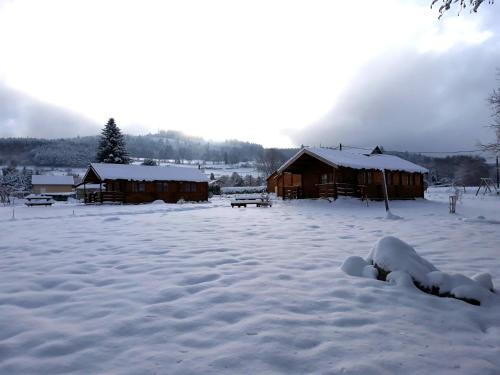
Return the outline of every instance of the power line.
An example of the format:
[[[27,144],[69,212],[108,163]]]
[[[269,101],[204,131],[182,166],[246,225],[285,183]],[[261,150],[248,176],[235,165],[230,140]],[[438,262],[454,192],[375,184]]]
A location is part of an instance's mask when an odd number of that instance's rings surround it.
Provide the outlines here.
[[[453,154],[468,153],[479,152],[483,152],[485,151],[481,149],[467,150],[445,151],[410,151],[404,150],[406,151],[396,150],[386,150],[384,149],[385,152],[399,152],[403,153],[403,152],[419,154]],[[357,146],[345,145],[343,143],[342,147],[353,149],[356,149],[370,151],[373,149],[369,148],[361,147]],[[336,150],[339,147],[335,147]]]

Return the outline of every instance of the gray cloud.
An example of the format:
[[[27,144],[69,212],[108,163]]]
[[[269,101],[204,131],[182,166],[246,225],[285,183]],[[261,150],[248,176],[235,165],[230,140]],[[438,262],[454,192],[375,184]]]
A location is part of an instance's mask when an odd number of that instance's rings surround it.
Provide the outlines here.
[[[410,50],[400,51],[378,58],[365,66],[348,86],[330,112],[318,122],[293,134],[292,139],[296,144],[333,145],[340,143],[363,146],[380,144],[389,149],[414,151],[471,149],[476,147],[479,140],[486,141],[494,135],[487,127],[491,120],[491,113],[486,100],[494,87],[500,84],[495,78],[497,70],[500,66],[500,49],[496,34],[492,40],[477,46],[459,46],[444,53],[420,53]]]
[[[65,109],[39,101],[13,89],[0,82],[0,137],[19,136],[51,138],[82,136],[98,134],[100,126],[94,122],[80,115]]]

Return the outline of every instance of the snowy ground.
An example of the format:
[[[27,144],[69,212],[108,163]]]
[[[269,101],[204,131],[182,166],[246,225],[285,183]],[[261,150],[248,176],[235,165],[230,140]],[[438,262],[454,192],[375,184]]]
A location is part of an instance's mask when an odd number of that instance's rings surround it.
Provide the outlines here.
[[[384,235],[394,235],[413,245],[419,253],[443,271],[471,276],[478,272],[489,272],[500,290],[500,197],[466,195],[458,205],[456,215],[449,215],[446,190],[435,190],[428,194],[429,200],[390,203],[392,211],[404,220],[386,220],[382,202],[367,206],[357,200],[276,202],[272,208],[230,209],[228,200],[216,199],[206,204],[119,206],[89,206],[62,204],[52,207],[16,207],[16,220],[11,220],[12,208],[0,207],[0,374],[104,373],[109,374],[425,374],[500,374],[500,302],[478,307],[457,300],[408,291],[380,281],[346,275],[338,266],[350,255],[366,256],[375,242]]]

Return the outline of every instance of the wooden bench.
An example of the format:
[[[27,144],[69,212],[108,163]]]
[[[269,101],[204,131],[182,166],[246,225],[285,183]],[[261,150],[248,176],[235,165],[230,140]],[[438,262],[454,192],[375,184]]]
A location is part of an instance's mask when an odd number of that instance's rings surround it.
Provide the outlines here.
[[[257,206],[258,207],[268,207],[272,206],[268,196],[266,195],[262,195],[260,196],[245,196],[235,197],[231,202],[231,207],[247,207],[247,205],[251,205],[253,204]]]
[[[267,201],[263,201],[262,199],[253,199],[251,200],[236,200],[231,202],[231,207],[247,207],[247,205],[251,205],[254,204],[258,207],[268,207],[272,206],[271,202]]]
[[[25,201],[25,205],[29,207],[34,206],[51,206],[54,202],[54,201],[51,196],[35,195],[30,195],[26,197],[27,201],[26,203]]]

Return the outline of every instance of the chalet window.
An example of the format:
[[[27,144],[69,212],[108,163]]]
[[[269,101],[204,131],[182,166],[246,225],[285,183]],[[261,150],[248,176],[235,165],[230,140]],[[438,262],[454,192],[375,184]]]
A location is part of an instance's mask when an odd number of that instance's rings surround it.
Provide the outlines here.
[[[392,185],[398,186],[396,185],[401,185],[401,174],[396,172],[390,175],[392,175]]]
[[[333,183],[333,174],[328,174],[326,173],[321,175],[321,184]]]
[[[156,192],[162,193],[163,192],[168,192],[168,183],[166,182],[157,182],[156,185]]]
[[[408,185],[413,186],[415,183],[415,177],[414,179],[415,175],[413,174],[409,174],[409,176]]]
[[[369,185],[372,184],[372,172],[368,171],[365,171],[364,176],[364,183],[365,185]]]
[[[132,182],[132,192],[145,192],[145,183],[143,182]]]
[[[181,191],[184,192],[196,192],[196,183],[191,183],[187,182],[189,183],[182,183]]]
[[[184,182],[186,183],[181,183],[180,191],[183,192],[189,193],[192,192],[196,192],[197,190],[197,184],[192,182]]]

